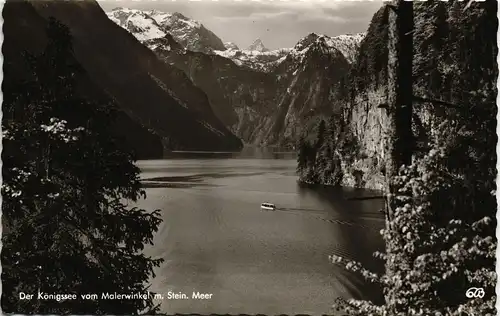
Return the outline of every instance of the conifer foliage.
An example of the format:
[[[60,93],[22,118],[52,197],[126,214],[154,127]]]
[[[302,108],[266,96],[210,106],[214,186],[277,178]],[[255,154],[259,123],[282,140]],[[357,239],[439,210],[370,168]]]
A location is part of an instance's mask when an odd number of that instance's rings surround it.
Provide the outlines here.
[[[112,104],[101,104],[82,98],[76,78],[84,72],[73,56],[70,31],[55,19],[50,19],[47,29],[48,42],[45,50],[36,56],[25,54],[26,65],[31,71],[32,76],[21,81],[11,80],[12,71],[7,60],[4,67],[3,142],[3,165],[2,206],[4,231],[2,237],[2,310],[9,313],[32,314],[131,314],[146,310],[155,311],[152,299],[120,300],[82,300],[81,294],[121,293],[128,294],[146,291],[145,283],[162,260],[149,258],[141,253],[146,243],[152,243],[153,235],[161,221],[158,210],[152,212],[128,206],[126,201],[135,201],[146,196],[139,183],[139,170],[134,164],[135,159],[123,141],[109,133],[109,127],[116,113]],[[52,294],[76,294],[76,300],[37,300],[37,292]],[[36,295],[32,300],[19,300],[21,292]]]
[[[496,294],[495,252],[497,247],[495,215],[497,211],[496,194],[496,137],[497,91],[495,84],[498,74],[496,60],[498,50],[496,46],[497,2],[473,4],[467,10],[464,3],[453,1],[449,3],[431,3],[415,4],[416,38],[419,45],[415,56],[417,92],[445,102],[424,105],[430,107],[427,126],[428,140],[424,151],[415,152],[411,165],[402,167],[394,178],[395,188],[395,211],[382,232],[386,247],[385,254],[377,253],[376,257],[385,261],[385,271],[381,276],[368,271],[358,262],[352,262],[338,256],[330,257],[334,263],[344,265],[348,270],[360,272],[367,280],[381,284],[384,290],[385,304],[378,306],[369,301],[339,299],[334,307],[353,315],[421,316],[432,315],[495,315]],[[467,296],[468,288],[481,288],[479,297]],[[443,45],[444,33],[449,37],[448,45]],[[428,58],[428,56],[442,55],[441,59]]]
[[[436,144],[430,152],[410,166],[402,169],[395,182],[398,192],[394,216],[382,232],[386,245],[386,254],[377,253],[376,257],[386,260],[386,272],[382,275],[377,275],[364,269],[360,263],[349,261],[337,256],[331,256],[333,263],[342,264],[349,270],[359,272],[369,281],[379,283],[383,286],[386,304],[378,307],[367,301],[345,301],[341,299],[334,306],[353,315],[494,315],[496,299],[495,292],[496,279],[495,268],[495,254],[496,248],[494,212],[495,208],[495,191],[490,191],[484,204],[490,214],[474,221],[469,221],[458,216],[469,206],[470,210],[479,204],[477,200],[467,200],[461,197],[474,198],[468,180],[448,167],[449,148]],[[469,299],[465,294],[470,287],[484,288],[485,297]],[[484,186],[476,189],[478,193],[488,189]],[[455,214],[455,218],[449,218],[449,214]]]
[[[342,158],[348,165],[352,163],[352,159],[359,154],[359,150],[357,140],[353,134],[343,122],[346,122],[339,111],[331,115],[327,121],[320,120],[314,132],[314,139],[308,139],[304,134],[299,140],[297,145],[298,155],[298,159],[297,172],[299,176],[299,181],[305,183],[318,183],[335,186],[341,186],[344,175],[341,163]]]

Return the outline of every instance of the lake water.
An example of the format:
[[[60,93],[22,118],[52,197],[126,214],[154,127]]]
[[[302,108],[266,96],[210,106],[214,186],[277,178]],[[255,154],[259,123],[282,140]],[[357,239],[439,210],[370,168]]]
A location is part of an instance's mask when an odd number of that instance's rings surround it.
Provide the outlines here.
[[[362,278],[330,263],[327,256],[335,254],[359,261],[376,270],[383,266],[371,256],[374,251],[384,249],[379,231],[384,227],[383,215],[378,212],[384,203],[379,200],[352,201],[347,198],[372,193],[362,190],[337,190],[321,187],[312,188],[298,185],[295,173],[296,161],[293,155],[285,153],[244,152],[239,154],[225,153],[173,153],[167,160],[138,161],[146,187],[147,200],[140,202],[140,206],[149,209],[161,209],[164,221],[154,239],[155,245],[146,249],[147,255],[164,258],[165,262],[156,271],[156,277],[152,279],[151,290],[165,295],[162,301],[162,311],[167,313],[234,314],[332,314],[331,306],[337,296],[380,299],[379,289],[365,283]],[[193,291],[212,294],[210,300],[191,299]],[[274,203],[279,208],[275,211],[260,211],[261,202]],[[167,299],[168,291],[187,294],[190,299]]]

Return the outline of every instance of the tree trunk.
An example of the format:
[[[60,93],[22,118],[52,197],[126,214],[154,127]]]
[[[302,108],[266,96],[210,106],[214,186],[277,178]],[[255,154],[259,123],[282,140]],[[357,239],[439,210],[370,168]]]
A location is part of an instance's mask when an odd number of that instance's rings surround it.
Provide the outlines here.
[[[388,72],[387,111],[387,131],[385,144],[386,160],[386,230],[392,230],[391,224],[396,206],[394,183],[393,180],[402,165],[407,165],[411,163],[413,137],[411,128],[412,106],[412,70],[413,48],[413,9],[412,2],[398,0],[388,7]],[[385,297],[387,307],[392,309],[396,303],[394,297],[396,293],[388,292]],[[386,274],[391,275],[392,266],[391,262],[386,262]],[[392,251],[389,244],[386,251],[389,256]]]
[[[387,207],[387,215],[389,219],[393,217],[393,191],[392,180],[402,165],[408,165],[411,163],[413,138],[411,126],[412,110],[412,99],[413,95],[412,82],[413,38],[413,7],[412,2],[401,0],[397,0],[394,5],[389,6],[388,25],[388,75],[387,112],[388,122],[386,140],[386,152],[388,155],[386,162],[386,171],[388,196]]]

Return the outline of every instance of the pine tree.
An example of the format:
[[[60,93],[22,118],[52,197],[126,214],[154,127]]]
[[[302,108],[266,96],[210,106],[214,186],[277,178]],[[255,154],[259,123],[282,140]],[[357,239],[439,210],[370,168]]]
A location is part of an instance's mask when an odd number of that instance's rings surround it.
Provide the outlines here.
[[[297,153],[298,151],[297,160],[297,170],[300,175],[304,168],[306,168],[307,164],[308,154],[308,145],[304,134],[302,134],[299,139],[297,143]]]
[[[139,181],[139,170],[134,164],[134,157],[122,141],[110,134],[109,129],[115,114],[115,108],[109,104],[96,104],[79,96],[77,79],[85,73],[73,57],[71,37],[68,28],[51,18],[47,28],[48,43],[46,49],[38,56],[25,55],[33,76],[21,82],[12,82],[11,77],[13,70],[6,61],[4,86],[3,149],[3,165],[2,206],[4,227],[2,257],[2,310],[9,313],[38,314],[134,314],[147,309],[155,311],[152,299],[82,300],[80,294],[114,292],[126,294],[146,291],[145,283],[162,260],[148,258],[141,253],[145,244],[152,243],[153,235],[161,221],[158,211],[150,212],[127,205],[127,200],[135,202],[145,195]],[[51,294],[76,294],[76,300],[19,300],[19,292],[34,294],[41,292]]]

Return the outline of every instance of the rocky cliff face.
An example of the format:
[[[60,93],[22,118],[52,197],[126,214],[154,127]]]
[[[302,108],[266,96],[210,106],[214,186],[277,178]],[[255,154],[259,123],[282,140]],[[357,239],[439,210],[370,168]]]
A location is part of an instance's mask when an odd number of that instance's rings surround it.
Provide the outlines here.
[[[316,118],[328,116],[337,103],[340,81],[347,71],[350,61],[354,60],[358,45],[365,34],[347,35],[333,38],[328,36],[312,34],[301,40],[295,47],[273,51],[267,50],[261,41],[256,41],[250,50],[239,50],[235,48],[216,50],[209,54],[191,50],[180,43],[174,35],[167,34],[151,39],[141,41],[169,64],[181,69],[191,80],[207,94],[214,112],[222,122],[247,143],[262,145],[270,145],[293,146],[298,136],[305,130],[311,129]],[[140,40],[143,36],[129,19],[129,23],[116,22]],[[115,15],[111,12],[111,16],[113,20]]]
[[[347,100],[348,104],[345,117],[348,132],[351,132],[361,151],[352,159],[341,159],[343,174],[343,185],[353,187],[366,187],[374,189],[382,189],[384,182],[382,172],[386,156],[384,149],[385,126],[387,118],[386,114],[378,105],[385,102],[386,96],[387,56],[387,9],[384,7],[377,12],[372,19],[366,37],[361,41],[358,58],[353,64],[346,79],[349,83]]]
[[[54,17],[69,27],[73,40],[74,57],[85,69],[86,76],[79,79],[82,86],[82,93],[87,96],[99,96],[114,103],[123,113],[116,127],[119,132],[126,135],[132,141],[142,157],[147,156],[161,157],[164,148],[169,149],[213,150],[238,150],[242,144],[214,115],[205,94],[190,81],[183,72],[162,62],[157,56],[128,33],[109,20],[96,1],[87,0],[74,2],[44,1],[8,1],[3,11],[5,42],[3,48],[5,60],[19,77],[23,77],[22,60],[19,52],[26,51],[34,53],[41,51],[45,44],[45,25],[49,17]],[[151,144],[155,149],[147,149],[146,144]]]
[[[232,60],[216,55],[210,55],[182,50],[166,50],[156,47],[154,51],[167,62],[183,70],[197,86],[206,91],[216,115],[239,136],[246,142],[261,145],[270,145],[293,146],[298,136],[303,131],[311,128],[310,123],[318,117],[328,116],[336,102],[340,79],[347,72],[349,64],[341,52],[319,39],[304,46],[298,46],[293,49],[268,73],[237,65]]]
[[[279,64],[274,73],[284,84],[277,105],[276,113],[273,118],[273,123],[265,138],[270,143],[294,144],[300,135],[304,132],[308,133],[315,125],[318,118],[325,118],[332,114],[333,110],[339,106],[341,81],[349,69],[349,63],[341,51],[327,43],[324,37],[319,37],[313,34],[308,36],[307,43],[302,40],[293,48],[283,61]]]
[[[485,100],[496,94],[496,58],[497,52],[495,31],[497,27],[496,12],[496,3],[473,3],[470,8],[464,10],[466,4],[461,2],[447,3],[414,3],[414,19],[415,23],[413,72],[414,76],[414,95],[418,97],[443,101],[451,105],[433,104],[426,102],[415,102],[412,129],[418,145],[415,152],[425,148],[426,140],[436,125],[443,121],[454,108],[464,109],[474,106],[488,104]],[[343,109],[342,118],[336,125],[343,126],[344,131],[352,143],[351,147],[360,150],[345,150],[339,153],[343,177],[341,185],[381,189],[384,184],[383,172],[387,155],[384,151],[384,140],[386,136],[387,116],[385,110],[378,106],[386,102],[387,90],[387,6],[383,6],[373,17],[366,36],[361,43],[358,57],[344,80],[345,105]],[[320,170],[317,182],[324,183],[329,181],[321,177],[324,170]]]

